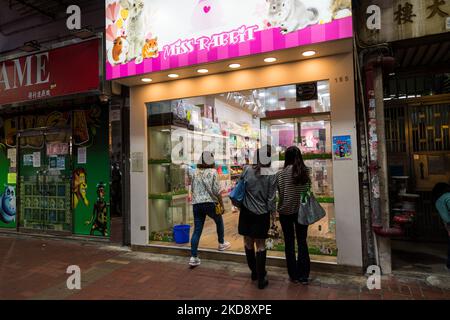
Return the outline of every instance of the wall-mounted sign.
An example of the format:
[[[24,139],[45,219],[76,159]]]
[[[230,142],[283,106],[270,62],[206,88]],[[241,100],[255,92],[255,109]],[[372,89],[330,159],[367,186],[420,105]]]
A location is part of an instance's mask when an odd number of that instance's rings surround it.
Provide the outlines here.
[[[334,136],[333,139],[333,148],[334,160],[351,160],[352,158],[352,145],[351,136],[347,135],[345,136]]]
[[[38,100],[95,90],[99,90],[99,40],[93,40],[77,44],[1,62],[0,63],[0,105],[15,103],[33,100]]]
[[[307,101],[316,100],[318,99],[317,84],[316,82],[310,82],[312,83],[307,83],[297,84],[296,87],[296,100],[299,101]]]
[[[360,5],[356,8],[358,24],[361,26],[357,28],[361,40],[371,44],[389,42],[413,38],[442,33],[450,31],[450,0],[362,0]]]
[[[317,0],[200,0],[136,0],[132,1],[106,0],[106,49],[107,57],[106,70],[107,80],[113,79],[229,59],[328,41],[352,37],[351,1]]]

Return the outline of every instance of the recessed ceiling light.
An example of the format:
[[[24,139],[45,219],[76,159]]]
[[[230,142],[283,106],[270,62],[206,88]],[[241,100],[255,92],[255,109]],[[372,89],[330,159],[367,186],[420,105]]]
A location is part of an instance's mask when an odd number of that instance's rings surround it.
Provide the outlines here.
[[[314,56],[316,53],[316,51],[310,50],[308,51],[306,51],[301,54],[306,57]]]
[[[266,59],[265,57],[264,62],[268,63],[272,63],[277,61],[277,59],[273,57],[269,57],[267,58]]]
[[[171,78],[177,78],[180,76],[177,74],[169,74],[168,77]]]
[[[209,72],[209,70],[207,69],[200,69],[196,71],[199,73],[204,74]]]
[[[149,78],[142,78],[141,81],[147,83],[154,81],[153,80]]]
[[[234,64],[230,64],[229,67],[230,68],[234,69],[242,67],[240,66],[242,65],[235,63]]]

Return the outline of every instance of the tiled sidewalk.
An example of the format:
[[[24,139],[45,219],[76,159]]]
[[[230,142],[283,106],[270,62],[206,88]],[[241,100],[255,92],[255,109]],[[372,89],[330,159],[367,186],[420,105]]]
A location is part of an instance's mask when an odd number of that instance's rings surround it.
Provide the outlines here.
[[[368,299],[372,300],[389,299],[450,299],[450,291],[429,285],[421,278],[407,278],[395,276],[383,277],[381,290],[367,290],[365,277],[313,272],[313,282],[308,286],[289,283],[284,268],[269,268],[269,288],[260,291],[250,279],[244,264],[203,261],[201,266],[194,269],[189,268],[184,258],[172,257],[133,252],[115,247],[57,240],[4,236],[0,236],[0,299],[158,299],[162,300],[189,299],[319,299]],[[69,265],[78,265],[82,272],[82,290],[67,290],[66,283],[68,276],[65,271]]]

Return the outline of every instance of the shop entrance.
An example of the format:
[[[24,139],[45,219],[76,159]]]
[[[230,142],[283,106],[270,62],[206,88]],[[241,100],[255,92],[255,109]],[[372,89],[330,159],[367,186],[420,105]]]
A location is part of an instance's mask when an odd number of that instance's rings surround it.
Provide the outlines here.
[[[71,195],[71,152],[72,138],[70,128],[44,128],[46,129],[27,130],[18,133],[18,148],[17,152],[18,166],[18,197],[19,231],[29,232],[57,233],[71,235],[73,229]]]

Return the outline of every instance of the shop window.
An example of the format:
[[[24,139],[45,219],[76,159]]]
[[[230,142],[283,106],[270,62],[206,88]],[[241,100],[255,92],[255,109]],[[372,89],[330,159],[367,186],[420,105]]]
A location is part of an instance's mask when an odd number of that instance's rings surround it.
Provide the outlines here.
[[[327,216],[310,229],[310,250],[316,260],[336,261],[336,254],[333,179],[331,127],[330,113],[331,109],[330,88],[328,81],[319,81],[310,86],[313,90],[310,95],[298,96],[299,84],[226,93],[208,96],[147,103],[148,117],[149,228],[151,244],[189,247],[190,243],[179,244],[174,234],[174,226],[190,226],[190,237],[193,232],[192,196],[189,175],[196,170],[203,150],[213,151],[220,186],[224,197],[226,212],[223,217],[225,225],[225,239],[232,243],[231,251],[244,252],[242,237],[237,234],[238,216],[238,209],[233,207],[227,196],[238,180],[245,166],[252,163],[256,150],[263,145],[270,143],[277,152],[272,165],[276,171],[283,166],[284,152],[288,146],[296,145],[301,149],[307,166],[311,168],[313,191],[327,212]],[[212,219],[206,219],[199,249],[218,249],[216,227]],[[269,255],[284,257],[284,242],[281,236],[270,249]]]

